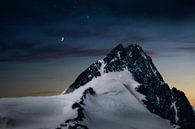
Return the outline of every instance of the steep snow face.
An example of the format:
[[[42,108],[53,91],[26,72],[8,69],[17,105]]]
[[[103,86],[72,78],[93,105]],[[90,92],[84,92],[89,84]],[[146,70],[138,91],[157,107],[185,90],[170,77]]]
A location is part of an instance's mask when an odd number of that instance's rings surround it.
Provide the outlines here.
[[[72,94],[76,94],[81,93],[80,91],[85,89],[91,87],[93,88],[97,95],[95,97],[91,96],[85,101],[85,106],[84,106],[86,117],[87,115],[86,121],[84,121],[85,125],[90,129],[127,129],[136,129],[134,128],[141,129],[171,129],[170,122],[163,119],[148,111],[145,107],[140,101],[146,98],[135,90],[135,88],[140,85],[132,79],[132,76],[128,70],[125,70],[121,72],[113,72],[105,74],[102,76],[94,79],[82,87],[74,91]]]
[[[74,94],[78,94],[77,95],[83,92],[86,88],[91,87],[97,92],[95,93],[103,93],[113,91],[117,91],[118,89],[125,88],[129,90],[133,94],[137,97],[141,99],[144,99],[144,96],[136,91],[135,88],[139,86],[139,82],[138,84],[132,77],[131,73],[126,69],[122,70],[124,71],[119,72],[115,72],[105,73],[101,76],[97,78],[93,78],[92,80],[82,87],[81,87],[73,92]],[[68,93],[71,94],[73,94],[72,93]],[[120,85],[123,84],[122,86]]]
[[[42,128],[53,129],[59,128],[63,129],[71,129],[72,126],[78,125],[79,129],[135,129],[172,129],[170,122],[148,111],[144,104],[139,100],[144,100],[146,97],[139,93],[134,89],[141,85],[133,79],[131,74],[128,70],[124,69],[124,71],[118,72],[105,73],[101,76],[97,78],[93,78],[90,82],[74,91],[74,92],[68,94],[50,97],[32,97],[20,98],[0,99],[0,118],[1,116],[0,124],[1,129],[38,129]],[[83,93],[89,88],[93,88],[95,95],[87,95]],[[75,122],[74,118],[79,118]]]

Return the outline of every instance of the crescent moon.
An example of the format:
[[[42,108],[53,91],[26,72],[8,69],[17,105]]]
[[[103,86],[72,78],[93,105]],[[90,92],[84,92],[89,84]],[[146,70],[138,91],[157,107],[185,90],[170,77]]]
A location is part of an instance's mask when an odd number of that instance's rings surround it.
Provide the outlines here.
[[[64,41],[64,37],[62,37],[61,40],[62,43]]]

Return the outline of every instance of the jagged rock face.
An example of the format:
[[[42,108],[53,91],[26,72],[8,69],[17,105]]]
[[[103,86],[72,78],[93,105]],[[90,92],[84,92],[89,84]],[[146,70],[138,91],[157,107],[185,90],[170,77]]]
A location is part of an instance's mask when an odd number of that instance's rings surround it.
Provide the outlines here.
[[[192,129],[195,129],[195,107],[194,109],[193,112],[194,110],[194,115],[193,120]]]
[[[72,106],[72,109],[77,110],[77,117],[75,118],[66,120],[64,123],[60,124],[61,127],[60,126],[59,129],[60,129],[64,127],[67,127],[69,129],[88,129],[88,127],[80,123],[86,118],[84,114],[84,110],[83,106],[85,105],[84,102],[87,96],[91,95],[92,96],[96,95],[96,93],[91,87],[89,88],[84,91],[82,96],[81,97],[79,102],[75,102]]]
[[[83,72],[79,76],[75,81],[68,89],[66,93],[72,92],[76,89],[90,81],[95,77],[101,76],[102,74],[110,72],[122,71],[127,68],[132,74],[135,80],[141,84],[136,90],[140,93],[146,96],[146,98],[143,102],[150,111],[166,119],[170,120],[173,125],[179,125],[181,129],[193,129],[192,124],[193,115],[193,111],[191,106],[188,100],[183,92],[178,90],[175,88],[170,89],[168,85],[164,81],[162,77],[154,65],[151,58],[144,52],[140,46],[133,44],[125,48],[120,44],[114,48],[104,59],[96,62],[91,65]]]

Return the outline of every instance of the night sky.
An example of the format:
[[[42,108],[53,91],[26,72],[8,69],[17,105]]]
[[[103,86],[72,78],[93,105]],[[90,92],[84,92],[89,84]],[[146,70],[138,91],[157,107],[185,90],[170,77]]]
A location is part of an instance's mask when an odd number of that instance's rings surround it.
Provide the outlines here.
[[[71,84],[78,75],[92,63],[106,55],[113,47],[120,43],[126,46],[132,43],[139,43],[144,49],[153,59],[156,66],[166,81],[170,86],[174,86],[185,92],[192,104],[195,104],[195,0],[102,0],[11,0],[1,0],[0,3],[0,97],[48,95],[55,95],[61,93],[65,88]],[[64,37],[63,41],[60,40]]]

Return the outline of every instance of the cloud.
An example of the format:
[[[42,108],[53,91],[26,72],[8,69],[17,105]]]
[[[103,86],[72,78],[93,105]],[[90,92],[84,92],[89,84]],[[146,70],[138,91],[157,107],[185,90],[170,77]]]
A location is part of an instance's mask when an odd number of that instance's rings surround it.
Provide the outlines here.
[[[147,55],[152,56],[159,56],[157,52],[152,50],[147,50],[145,51]]]
[[[0,40],[0,62],[18,62],[45,61],[69,57],[81,57],[98,56],[102,56],[107,54],[111,48],[115,46],[117,42],[118,43],[126,43],[128,42],[133,43],[144,42],[149,40],[149,38],[138,31],[131,30],[131,26],[127,25],[119,25],[115,23],[116,19],[113,20],[112,24],[107,24],[107,19],[112,20],[112,16],[103,21],[101,25],[100,24],[96,25],[92,24],[83,25],[78,22],[73,21],[70,23],[67,21],[63,23],[59,22],[55,22],[52,24],[47,24],[40,27],[30,26],[25,25],[21,26],[14,26],[9,28],[7,32],[4,26],[5,32],[3,36]],[[60,42],[61,36],[65,37],[64,42]],[[12,33],[9,32],[13,29]]]
[[[18,41],[17,41],[9,43],[3,42],[0,43],[0,62],[34,62],[54,60],[57,59],[71,57],[81,57],[100,56],[104,56],[112,49],[110,48],[94,48],[96,47],[88,48],[90,47],[86,44],[76,44],[68,42],[69,43],[64,42],[50,43],[39,43],[39,44],[36,42]],[[148,50],[150,51],[146,51],[146,53],[152,56],[154,56],[158,54],[154,51]]]
[[[118,18],[111,16],[107,17],[103,16],[98,16],[97,19],[90,19],[90,22],[84,23],[80,22],[79,18],[66,20],[63,19],[60,21],[51,22],[47,24],[35,26],[30,26],[26,24],[22,25],[10,26],[4,26],[0,25],[0,28],[3,28],[0,32],[2,34],[0,38],[0,62],[10,62],[17,61],[21,62],[44,61],[53,60],[61,58],[74,57],[102,56],[107,54],[111,48],[113,48],[117,43],[121,43],[125,44],[130,43],[138,43],[142,44],[148,48],[153,49],[158,48],[163,49],[168,47],[173,48],[180,42],[183,46],[185,43],[183,39],[193,41],[194,39],[193,34],[194,22],[172,22],[164,21],[160,22],[142,19],[135,21],[131,18],[118,17]],[[189,51],[193,51],[193,48],[178,48],[178,50]],[[156,56],[161,56],[154,51],[149,51],[149,55]],[[64,38],[64,42],[60,42],[60,38],[63,36]]]
[[[94,19],[89,22],[90,23],[83,24],[81,20],[80,22],[80,19],[76,19],[64,20],[56,22],[53,23],[49,25],[45,25],[41,27],[41,30],[40,30],[43,35],[49,37],[54,37],[63,36],[69,39],[75,39],[73,40],[84,38],[110,38],[119,37],[121,34],[116,30],[114,30],[111,28],[116,26],[116,23],[115,23],[117,19],[112,17],[99,17],[96,19]],[[106,23],[111,20],[113,22]],[[101,21],[101,22],[99,21],[100,19]]]
[[[179,47],[177,48],[176,49],[176,50],[183,51],[191,52],[195,52],[195,47]]]
[[[27,62],[30,61],[44,61],[61,58],[70,57],[77,57],[96,56],[101,56],[106,54],[109,50],[107,49],[97,49],[93,48],[93,49],[85,47],[79,46],[75,47],[69,44],[64,43],[52,44],[47,44],[27,43],[12,43],[14,44],[1,43],[0,46],[0,62],[4,62],[21,61]]]
[[[69,24],[69,26],[73,26],[71,28],[69,27],[65,28],[67,27],[59,27],[59,28],[55,26],[46,28],[43,31],[43,33],[48,36],[52,36],[55,37],[61,35],[63,35],[67,37],[74,38],[92,37],[100,36],[104,34],[105,32],[105,30],[103,31],[99,29],[99,30],[96,28],[91,27],[91,28],[88,26],[89,27],[77,26]]]
[[[36,92],[32,92],[25,95],[27,96],[48,96],[55,95],[59,94],[59,91],[38,91]]]
[[[151,40],[152,38],[146,35],[142,34],[139,32],[129,30],[129,31],[123,33],[122,35],[125,35],[120,39],[118,39],[122,42],[126,42],[135,43],[145,43]]]

